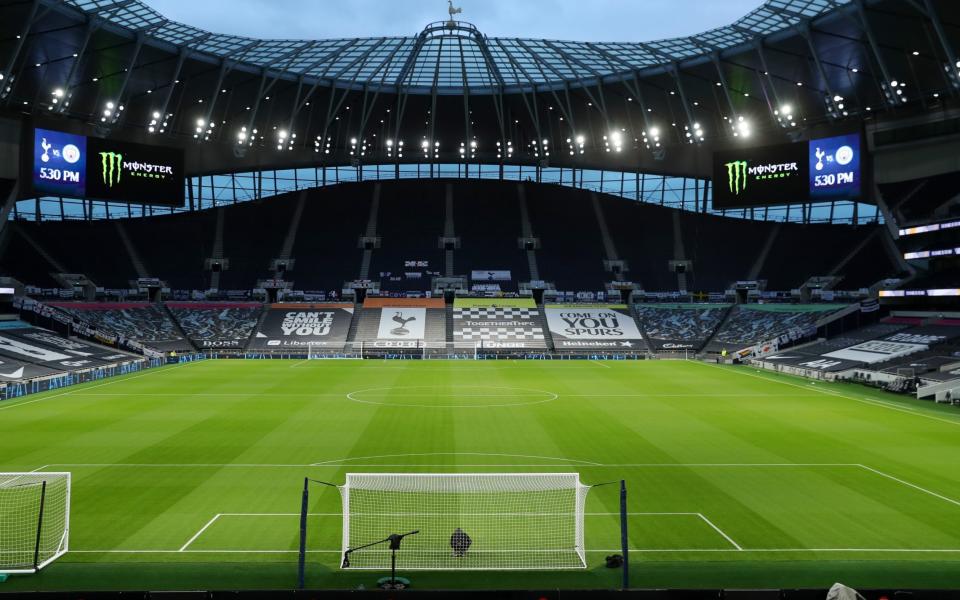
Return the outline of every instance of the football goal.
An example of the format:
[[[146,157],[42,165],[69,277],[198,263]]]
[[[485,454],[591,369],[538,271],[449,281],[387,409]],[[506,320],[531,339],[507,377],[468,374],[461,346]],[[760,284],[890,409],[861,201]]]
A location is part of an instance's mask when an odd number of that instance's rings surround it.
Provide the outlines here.
[[[71,480],[70,473],[0,473],[0,574],[27,573],[38,572],[68,551]]]
[[[343,505],[342,569],[385,569],[391,566],[391,550],[385,543],[361,548],[393,534],[416,533],[405,538],[402,549],[397,553],[397,567],[410,570],[524,570],[577,569],[587,567],[584,540],[584,505],[590,486],[582,484],[578,473],[489,473],[447,474],[347,473],[345,485],[339,487]]]

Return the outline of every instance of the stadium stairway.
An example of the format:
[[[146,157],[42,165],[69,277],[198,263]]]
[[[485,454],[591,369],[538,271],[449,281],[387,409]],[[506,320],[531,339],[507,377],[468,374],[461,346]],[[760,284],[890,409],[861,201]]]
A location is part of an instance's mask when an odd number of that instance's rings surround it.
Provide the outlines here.
[[[718,333],[723,330],[734,313],[734,311],[738,309],[737,305],[732,305],[726,309],[726,312],[711,334],[704,342],[701,348],[698,348],[698,352],[703,351],[711,346],[710,345],[714,340]]]
[[[186,343],[189,344],[191,350],[196,351],[199,349],[198,348],[191,338],[182,327],[176,316],[166,303],[159,303],[159,304],[166,316],[171,322],[177,334],[181,336]]]
[[[674,238],[674,260],[678,261],[682,261],[686,260],[686,255],[684,247],[682,229],[680,221],[681,214],[679,210],[672,213],[672,219]],[[686,273],[681,273],[677,272],[677,289],[682,292],[687,292],[687,280]]]
[[[521,217],[522,237],[528,239],[534,237],[529,215],[524,184],[517,184],[518,202]],[[536,257],[535,250],[526,250],[527,260],[529,271],[530,281],[535,281],[540,280],[539,270]]]
[[[445,194],[444,224],[443,237],[448,239],[456,236],[455,231],[454,218],[453,187],[452,183],[446,183],[444,192]],[[444,265],[444,273],[445,277],[453,277],[455,272],[454,254],[454,250],[445,250]]]
[[[148,273],[124,226],[122,220],[113,221],[115,228],[136,273],[139,278],[145,278],[150,277]]]
[[[251,332],[250,336],[242,349],[245,353],[249,348],[256,336],[257,332],[261,331],[270,310],[270,306],[265,304],[255,326]]]
[[[602,243],[607,261],[618,261],[619,257],[609,230],[605,217],[601,208],[598,194],[590,193],[591,201],[601,234]],[[622,281],[624,278],[624,268],[611,273],[616,281]]]
[[[846,267],[865,248],[869,247],[881,230],[876,229],[866,236],[845,256],[826,274],[835,277],[842,274]]]
[[[757,257],[748,274],[747,280],[751,281],[755,281],[759,276],[781,229],[781,223],[776,223],[770,232],[765,243]]]
[[[297,202],[293,216],[290,221],[288,230],[283,242],[279,256],[277,258],[281,260],[290,260],[302,217],[307,196],[307,190],[302,190],[298,195]],[[282,279],[282,274],[275,273],[275,276],[279,275]]]
[[[381,184],[377,183],[373,189],[373,197],[366,229],[365,233],[365,237],[374,239],[377,235],[377,225],[380,202]],[[359,279],[364,280],[369,279],[370,266],[372,258],[373,249],[364,249],[360,268]],[[353,339],[348,337],[348,340]]]
[[[555,347],[551,332],[546,319],[545,304],[538,304],[536,305],[539,315],[536,317],[537,325],[542,328],[545,343],[548,351],[553,352],[555,351]]]
[[[454,332],[453,305],[448,303],[445,307],[445,341],[448,343],[454,343]]]
[[[351,344],[356,341],[357,341],[358,329],[362,320],[364,311],[362,303],[355,303],[353,315],[346,339],[347,344]]]
[[[13,223],[13,227],[5,228],[12,233],[16,233],[35,251],[37,256],[41,257],[52,269],[55,273],[61,273],[68,272],[63,265],[48,252],[19,224]],[[4,255],[6,258],[6,251]],[[40,281],[44,281],[45,278]]]
[[[218,208],[216,214],[215,235],[211,258],[219,260],[224,258],[223,253],[224,225],[225,217],[224,208]],[[220,277],[220,272],[215,272],[211,271],[210,284],[210,289],[219,289]]]
[[[629,304],[629,310],[630,314],[637,326],[643,337],[643,342],[646,352],[653,354],[654,352],[654,348],[650,343],[650,339],[643,321],[637,311],[637,304]]]

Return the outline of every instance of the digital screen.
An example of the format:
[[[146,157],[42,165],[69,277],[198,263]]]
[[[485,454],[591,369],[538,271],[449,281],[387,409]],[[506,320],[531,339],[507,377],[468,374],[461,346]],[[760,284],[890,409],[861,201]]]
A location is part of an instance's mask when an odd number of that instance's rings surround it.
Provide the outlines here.
[[[148,204],[182,206],[184,191],[184,168],[183,151],[176,149],[94,138],[88,138],[87,145],[89,150],[86,195],[91,198]]]
[[[856,134],[812,140],[809,143],[809,180],[811,201],[859,198],[861,185],[861,167],[860,136]]]
[[[713,204],[715,208],[729,208],[805,202],[808,195],[808,165],[806,153],[801,145],[791,143],[772,146],[752,148],[735,151],[719,152],[715,154]]]
[[[179,207],[183,205],[184,187],[184,159],[182,150],[84,136],[37,128],[34,133],[33,164],[33,193],[140,204],[148,204]]]
[[[83,197],[85,193],[87,152],[86,137],[77,135],[41,129],[36,129],[34,137],[33,178],[34,190],[39,194],[74,197]]]
[[[716,209],[752,207],[836,200],[859,200],[862,192],[862,167],[860,134],[849,134],[794,143],[718,152],[714,156],[713,205]]]

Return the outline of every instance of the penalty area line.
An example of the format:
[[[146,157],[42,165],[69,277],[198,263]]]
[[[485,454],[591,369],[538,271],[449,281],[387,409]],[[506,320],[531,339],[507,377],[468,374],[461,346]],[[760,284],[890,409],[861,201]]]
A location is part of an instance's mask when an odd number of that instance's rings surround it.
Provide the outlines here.
[[[701,513],[696,513],[699,518],[701,519],[709,526],[739,551],[743,551],[743,548],[738,544],[727,534],[704,515]]]
[[[189,546],[215,522],[223,515],[218,513],[211,519],[180,548],[178,552],[182,552],[186,551]]]

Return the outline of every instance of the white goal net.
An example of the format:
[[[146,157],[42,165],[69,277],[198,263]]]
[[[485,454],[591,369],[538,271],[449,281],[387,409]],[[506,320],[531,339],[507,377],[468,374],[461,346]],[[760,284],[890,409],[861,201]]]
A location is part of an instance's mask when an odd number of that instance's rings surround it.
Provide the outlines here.
[[[578,473],[373,474],[347,474],[346,484],[340,488],[343,505],[343,569],[384,569],[390,567],[391,553],[388,543],[351,551],[389,536],[417,530],[417,534],[405,538],[397,555],[397,568],[431,570],[496,570],[573,569],[586,567],[584,540],[584,506],[589,487],[581,483]]]
[[[0,573],[33,573],[43,568],[67,552],[69,537],[69,515],[71,484],[70,473],[0,473]]]

